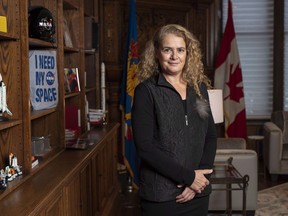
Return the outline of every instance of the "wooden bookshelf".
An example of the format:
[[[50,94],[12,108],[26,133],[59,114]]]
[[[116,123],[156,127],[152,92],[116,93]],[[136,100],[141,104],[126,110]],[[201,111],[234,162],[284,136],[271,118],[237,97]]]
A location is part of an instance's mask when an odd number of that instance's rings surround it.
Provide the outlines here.
[[[99,47],[87,47],[86,44],[94,44],[94,40],[99,41],[100,35],[93,34],[93,25],[99,27],[101,22],[102,0],[4,0],[0,6],[0,14],[7,19],[7,32],[0,32],[0,72],[7,89],[7,104],[13,115],[1,114],[9,120],[0,122],[0,169],[5,169],[10,152],[18,158],[18,164],[22,167],[23,174],[7,184],[6,190],[0,190],[0,211],[6,215],[14,214],[55,215],[79,215],[106,215],[110,197],[114,199],[117,185],[116,176],[118,124],[93,129],[94,133],[87,130],[87,119],[85,111],[85,98],[87,98],[91,108],[100,109],[100,73],[101,55]],[[56,107],[40,110],[33,110],[30,101],[30,79],[29,50],[56,50],[58,87],[58,103]],[[65,149],[65,118],[75,118],[79,116],[65,116],[65,108],[70,105],[76,106],[80,111],[80,136],[84,137],[92,134],[94,145],[85,151],[69,150]],[[53,42],[29,37],[29,8],[39,6],[47,8],[52,14],[56,28],[56,32],[53,36]],[[41,137],[43,136],[49,137],[51,151],[38,159],[39,164],[32,168],[32,147],[31,143],[32,137]],[[81,91],[77,92],[65,93],[63,72],[66,67],[78,68]],[[64,16],[67,22],[73,47],[67,46],[64,40],[64,29],[63,20]],[[87,19],[91,21],[89,26],[84,24]],[[19,207],[25,202],[25,210]],[[28,189],[36,187],[34,192]],[[12,205],[15,211],[11,211]],[[107,172],[106,168],[112,171]]]

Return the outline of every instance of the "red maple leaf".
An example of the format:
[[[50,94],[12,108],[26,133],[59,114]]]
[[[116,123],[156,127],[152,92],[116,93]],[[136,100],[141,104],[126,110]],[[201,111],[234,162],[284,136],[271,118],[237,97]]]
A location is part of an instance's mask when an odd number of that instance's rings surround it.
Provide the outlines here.
[[[229,97],[230,97],[230,100],[235,100],[233,101],[239,102],[242,97],[243,99],[244,95],[243,91],[243,87],[242,85],[238,86],[237,85],[242,82],[242,75],[241,70],[238,63],[238,65],[235,69],[234,74],[232,70],[233,66],[234,65],[230,65],[230,74],[229,81],[226,83],[230,89],[230,94],[226,99]]]

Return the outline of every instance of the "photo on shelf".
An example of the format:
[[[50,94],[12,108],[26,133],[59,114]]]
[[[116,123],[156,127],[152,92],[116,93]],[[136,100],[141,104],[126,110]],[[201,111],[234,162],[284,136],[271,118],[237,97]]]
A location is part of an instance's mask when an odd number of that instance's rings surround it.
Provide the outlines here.
[[[63,17],[63,21],[64,33],[64,44],[66,47],[73,48],[73,44],[70,31],[68,24],[68,23],[65,17]]]
[[[80,90],[80,86],[79,77],[78,68],[64,68],[64,81],[65,92],[69,93],[72,92],[79,92]]]

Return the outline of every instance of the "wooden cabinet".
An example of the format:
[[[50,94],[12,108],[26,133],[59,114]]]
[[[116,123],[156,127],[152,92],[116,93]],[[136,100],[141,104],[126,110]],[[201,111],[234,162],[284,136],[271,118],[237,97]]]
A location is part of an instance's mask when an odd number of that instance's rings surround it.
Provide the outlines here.
[[[39,212],[35,211],[34,215],[41,216],[64,216],[64,209],[63,207],[65,204],[63,196],[63,191],[59,191],[61,192],[54,193],[56,194],[52,196],[54,197],[49,198],[44,208],[43,206]],[[74,215],[78,215],[80,214],[76,214]],[[77,212],[77,210],[74,211]],[[6,214],[9,215],[9,213]],[[27,213],[28,215],[28,210]]]
[[[94,146],[87,151],[65,150],[65,130],[67,126],[67,119],[78,120],[78,127],[81,137],[94,133],[88,130],[87,123],[87,102],[90,108],[100,109],[100,79],[101,49],[99,45],[102,10],[102,0],[10,0],[1,2],[0,11],[1,21],[7,19],[0,25],[7,25],[7,31],[0,26],[0,73],[7,89],[7,105],[13,115],[0,111],[1,116],[0,120],[0,169],[5,169],[10,152],[18,158],[18,164],[22,166],[23,175],[8,183],[7,189],[0,191],[0,212],[10,214],[9,206],[15,209],[15,215],[30,213],[36,215],[101,215],[106,208],[108,202],[115,192],[116,176],[117,126],[108,126],[96,129],[96,136],[100,138],[94,142]],[[33,110],[31,104],[30,80],[29,73],[31,68],[29,64],[30,50],[56,50],[58,89],[57,94],[58,102],[56,107],[39,110]],[[55,33],[51,41],[30,37],[29,30],[29,11],[36,7],[44,7],[51,12],[55,25]],[[32,169],[32,137],[49,137],[51,150],[39,158],[39,164]],[[77,68],[79,75],[80,91],[74,92],[66,92],[64,86],[65,82],[64,73],[64,68]],[[78,112],[74,115],[67,114],[66,109],[71,106],[76,107]],[[67,40],[67,31],[71,41]],[[19,202],[19,206],[14,202]]]
[[[0,212],[7,216],[23,215],[68,216],[96,216],[115,215],[111,212],[115,212],[114,206],[118,194],[119,186],[116,178],[117,174],[117,170],[108,168],[107,165],[111,167],[116,167],[117,163],[117,156],[116,152],[117,146],[118,128],[119,124],[108,124],[108,125],[94,129],[89,132],[85,135],[93,145],[89,146],[87,150],[67,150],[62,152],[58,155],[42,169],[30,177],[13,191],[0,201]]]
[[[7,32],[0,32],[0,73],[2,77],[2,81],[5,83],[7,91],[7,104],[9,109],[13,115],[11,116],[1,110],[1,116],[2,114],[0,125],[0,166],[3,168],[5,162],[11,152],[18,156],[18,159],[22,164],[25,160],[25,156],[24,152],[26,147],[23,142],[25,135],[22,133],[25,122],[23,120],[24,116],[22,112],[23,108],[25,105],[22,98],[27,92],[27,90],[22,91],[23,87],[22,84],[22,80],[28,80],[21,72],[23,69],[21,62],[22,61],[21,50],[23,44],[21,42],[21,33],[22,27],[19,21],[21,18],[20,5],[26,5],[18,1],[3,1],[0,6],[0,15],[5,17],[6,21],[3,25],[7,26]],[[4,121],[4,117],[8,118],[10,121]]]

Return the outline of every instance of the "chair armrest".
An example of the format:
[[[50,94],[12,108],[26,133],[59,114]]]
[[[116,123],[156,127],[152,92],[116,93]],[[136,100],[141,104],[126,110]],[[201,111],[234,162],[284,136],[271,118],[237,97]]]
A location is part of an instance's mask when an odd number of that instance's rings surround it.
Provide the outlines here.
[[[264,138],[263,142],[264,160],[265,165],[269,170],[270,173],[275,173],[279,172],[280,168],[280,162],[282,155],[282,147],[283,149],[282,140],[282,132],[280,128],[275,124],[272,122],[268,122],[264,123]]]
[[[242,149],[238,150],[234,149],[230,150],[221,149],[216,151],[216,155],[215,162],[227,161],[231,157],[233,158],[232,163],[234,166],[241,174],[243,176],[247,174],[249,177],[247,192],[247,199],[246,206],[247,210],[256,210],[257,204],[258,179],[258,160],[257,153],[253,150]],[[210,197],[209,210],[225,210],[226,206],[226,191],[216,191],[216,190],[211,193]],[[236,191],[232,191],[232,209],[237,211],[242,209],[243,205],[242,201],[243,193],[240,189]],[[217,185],[212,185],[213,188],[217,188]]]
[[[246,140],[242,138],[217,138],[217,149],[246,149]]]

